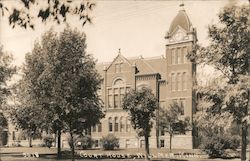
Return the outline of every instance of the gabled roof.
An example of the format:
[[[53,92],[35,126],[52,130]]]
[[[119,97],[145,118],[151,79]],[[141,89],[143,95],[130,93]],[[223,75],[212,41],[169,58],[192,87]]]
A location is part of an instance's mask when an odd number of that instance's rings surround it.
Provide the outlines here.
[[[120,57],[121,58],[127,63],[130,65],[132,65],[124,56],[119,53],[109,65],[108,67],[107,65],[107,70],[111,67],[114,62]]]

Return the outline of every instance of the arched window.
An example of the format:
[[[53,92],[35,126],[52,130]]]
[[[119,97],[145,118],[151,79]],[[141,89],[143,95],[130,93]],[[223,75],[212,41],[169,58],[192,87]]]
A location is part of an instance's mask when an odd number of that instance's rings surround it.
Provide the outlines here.
[[[113,81],[112,86],[113,87],[110,87],[106,90],[108,90],[108,100],[107,98],[108,103],[107,104],[109,108],[112,108],[117,109],[122,107],[123,99],[126,92],[128,92],[128,89],[131,87],[127,87],[124,81],[120,78],[117,78]]]
[[[175,85],[176,87],[175,83],[175,78],[176,80],[175,75],[173,72],[171,75],[171,90],[174,91],[175,91]]]
[[[124,132],[125,130],[125,122],[124,117],[121,117],[120,120],[120,132]]]
[[[109,126],[109,132],[112,132],[113,130],[112,118],[110,116],[108,120]]]
[[[118,122],[118,117],[115,117],[115,126],[114,131],[117,132],[118,132],[119,123]]]

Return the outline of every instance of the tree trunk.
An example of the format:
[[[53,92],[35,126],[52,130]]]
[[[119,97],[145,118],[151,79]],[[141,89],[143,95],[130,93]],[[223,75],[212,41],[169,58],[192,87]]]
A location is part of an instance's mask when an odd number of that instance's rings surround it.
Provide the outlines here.
[[[150,154],[149,151],[149,139],[147,135],[143,136],[145,137],[145,146],[146,156],[145,160],[150,160],[149,155]]]
[[[32,136],[33,135],[29,136],[29,147],[32,147]]]
[[[73,134],[74,133],[70,132],[71,142],[71,146],[70,144],[72,155],[72,161],[75,161],[75,155],[74,142]]]
[[[246,161],[246,154],[247,140],[247,129],[248,127],[246,122],[245,120],[242,124],[242,135],[241,150],[241,161]]]
[[[172,144],[172,134],[170,134],[170,138],[169,151],[171,154]]]
[[[61,159],[61,132],[60,128],[57,132],[57,158],[60,159]]]

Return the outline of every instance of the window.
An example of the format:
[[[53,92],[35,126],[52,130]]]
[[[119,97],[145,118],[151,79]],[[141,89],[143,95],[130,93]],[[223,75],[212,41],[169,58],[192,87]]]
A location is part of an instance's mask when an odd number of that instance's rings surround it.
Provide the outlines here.
[[[175,49],[171,49],[171,64],[175,64]]]
[[[130,140],[128,139],[126,139],[126,147],[127,149],[130,145]]]
[[[184,47],[183,50],[182,54],[183,56],[183,62],[186,63],[188,62],[188,60],[186,56],[187,56],[187,47]]]
[[[112,89],[108,89],[108,108],[112,108]]]
[[[131,124],[130,126],[130,121],[128,117],[126,119],[126,132],[130,132],[130,128]]]
[[[183,114],[184,116],[184,109],[186,105],[186,101],[183,97],[181,100],[180,98],[180,103],[179,104],[181,108],[181,112],[180,110],[182,116]]]
[[[120,88],[120,107],[122,107],[124,95],[125,93],[125,88]]]
[[[116,64],[115,65],[115,73],[120,73],[122,71],[123,65],[122,63],[118,63]]]
[[[165,134],[165,133],[164,129],[161,129],[160,132],[161,136],[164,136]]]
[[[182,62],[182,57],[181,48],[178,48],[177,51],[177,64],[181,64]]]
[[[182,85],[184,90],[188,89],[187,88],[187,75],[185,71],[182,76]]]
[[[98,132],[102,132],[102,124],[100,122],[98,125]]]
[[[115,73],[121,72],[120,71],[120,65],[119,64],[115,64]]]
[[[118,108],[119,104],[119,101],[118,94],[115,94],[114,97],[114,108]]]
[[[121,117],[120,120],[120,132],[124,132],[125,130],[125,126],[124,121],[125,121],[123,117]]]
[[[16,138],[15,131],[12,131],[12,140],[16,140]]]
[[[171,90],[174,91],[175,91],[175,74],[173,72],[171,75]]]
[[[181,79],[181,73],[178,73],[177,76],[177,89],[180,90],[181,90],[181,82],[182,84]]]
[[[113,130],[112,118],[110,117],[108,121],[109,125],[109,132],[112,132]]]
[[[115,126],[114,131],[117,132],[118,132],[118,125],[119,127],[118,119],[119,118],[115,117]]]
[[[165,141],[164,140],[160,140],[160,147],[163,148],[165,144]]]
[[[95,140],[94,145],[96,147],[100,146],[99,145],[99,141],[97,140]]]
[[[96,126],[91,127],[93,128],[93,132],[96,132]]]

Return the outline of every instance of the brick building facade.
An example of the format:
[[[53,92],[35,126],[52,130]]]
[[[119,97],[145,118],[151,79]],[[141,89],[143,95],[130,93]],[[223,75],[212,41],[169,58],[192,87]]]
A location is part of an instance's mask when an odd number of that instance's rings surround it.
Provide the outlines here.
[[[192,120],[195,109],[195,102],[194,91],[192,90],[193,84],[193,80],[197,67],[186,58],[187,53],[191,50],[193,44],[197,43],[196,31],[193,27],[185,11],[181,9],[173,20],[165,37],[166,41],[166,52],[165,56],[150,58],[136,57],[138,58],[126,58],[119,52],[112,62],[108,63],[98,64],[97,69],[104,79],[99,93],[104,103],[106,114],[105,118],[100,121],[102,123],[92,128],[91,134],[95,142],[96,147],[100,146],[99,142],[102,137],[111,133],[119,138],[121,148],[136,148],[144,146],[144,138],[139,138],[130,123],[129,117],[128,113],[123,110],[121,106],[124,95],[128,90],[143,87],[149,87],[159,99],[159,105],[163,108],[167,108],[169,104],[175,101],[182,105],[183,109],[183,117],[188,116]],[[185,135],[174,135],[172,148],[185,149],[193,149],[194,139],[192,131],[188,131]],[[155,124],[154,126],[149,140],[150,144],[150,147],[157,147],[157,139],[159,135],[158,143],[160,147],[169,147],[169,135],[159,130],[158,133]]]

